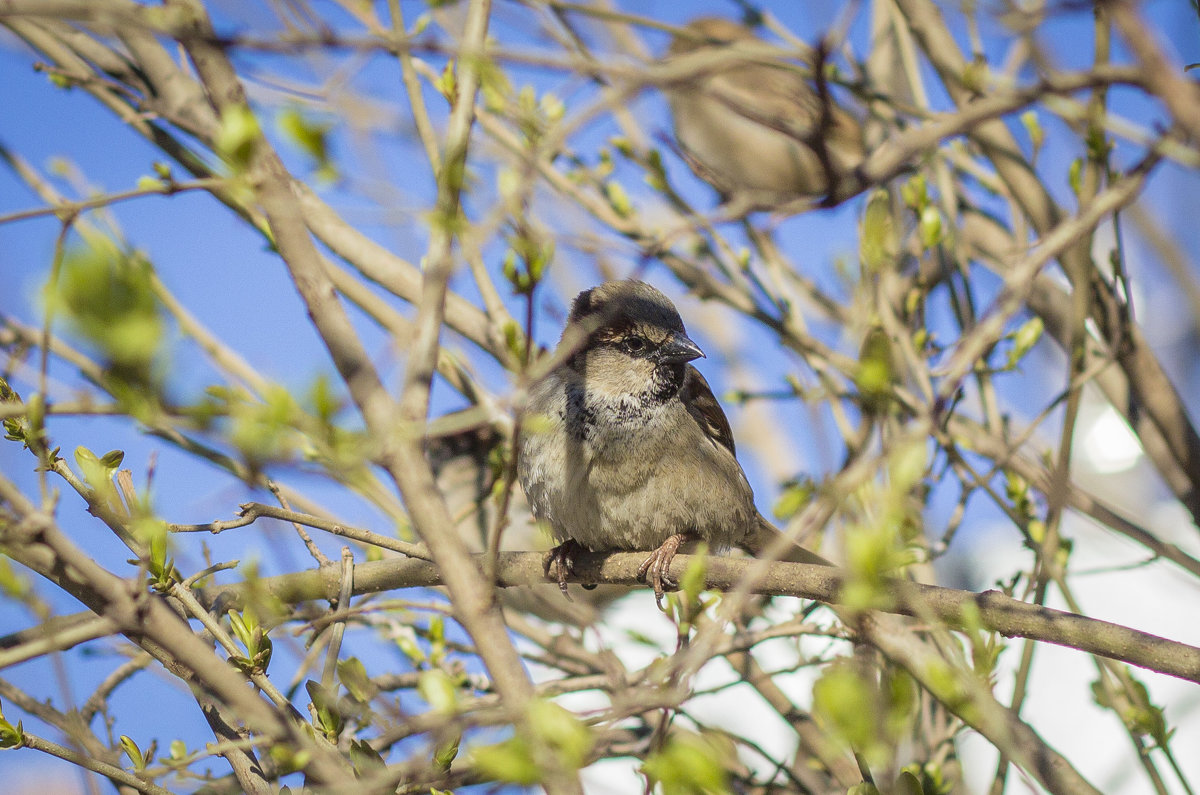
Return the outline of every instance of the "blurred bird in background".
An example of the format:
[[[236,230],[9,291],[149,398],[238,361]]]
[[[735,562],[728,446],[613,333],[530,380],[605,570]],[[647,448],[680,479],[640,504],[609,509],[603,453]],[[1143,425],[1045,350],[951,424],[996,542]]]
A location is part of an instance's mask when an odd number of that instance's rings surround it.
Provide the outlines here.
[[[664,87],[673,117],[675,135],[682,155],[695,174],[715,188],[726,203],[729,216],[756,210],[776,210],[832,194],[865,157],[862,126],[854,116],[836,104],[827,91],[819,91],[796,64],[771,56],[764,42],[747,28],[727,18],[705,17],[692,21],[674,36],[667,53],[668,61],[680,70]]]

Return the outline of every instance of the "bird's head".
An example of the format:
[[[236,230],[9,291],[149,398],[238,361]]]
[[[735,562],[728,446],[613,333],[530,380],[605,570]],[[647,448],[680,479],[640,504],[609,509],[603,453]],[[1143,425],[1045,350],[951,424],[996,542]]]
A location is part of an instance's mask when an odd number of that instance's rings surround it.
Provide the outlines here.
[[[588,389],[610,394],[640,394],[649,391],[666,398],[674,394],[682,383],[688,362],[704,356],[703,352],[687,335],[682,321],[674,305],[662,292],[644,282],[628,280],[608,282],[580,293],[573,303],[563,342],[578,346],[565,365],[576,375],[586,380]]]
[[[668,49],[668,55],[680,55],[704,48],[725,46],[739,42],[756,41],[756,37],[751,30],[735,21],[721,17],[700,17],[690,22],[674,35]]]

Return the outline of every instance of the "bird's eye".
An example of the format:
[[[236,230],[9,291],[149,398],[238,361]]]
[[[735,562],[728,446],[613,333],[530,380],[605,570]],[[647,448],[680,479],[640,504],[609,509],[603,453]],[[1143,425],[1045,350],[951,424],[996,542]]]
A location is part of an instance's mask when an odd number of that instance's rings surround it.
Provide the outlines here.
[[[648,342],[643,338],[635,336],[627,338],[623,342],[623,347],[625,351],[631,354],[637,354],[642,352],[647,348]]]

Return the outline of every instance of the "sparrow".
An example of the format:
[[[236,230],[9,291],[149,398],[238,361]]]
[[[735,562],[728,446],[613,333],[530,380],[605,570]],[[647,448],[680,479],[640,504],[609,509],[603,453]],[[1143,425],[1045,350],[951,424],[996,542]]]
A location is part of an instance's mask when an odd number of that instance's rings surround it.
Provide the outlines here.
[[[518,460],[518,477],[535,519],[547,526],[558,543],[547,560],[546,573],[555,577],[564,594],[575,554],[583,551],[650,551],[637,574],[643,582],[649,577],[660,607],[665,588],[675,586],[667,571],[682,543],[701,540],[718,553],[736,545],[756,555],[781,533],[756,510],[752,488],[736,458],[731,426],[706,380],[691,362],[705,355],[689,337],[675,305],[661,291],[641,281],[613,281],[582,292],[573,301],[565,331],[554,354],[559,363],[529,388]],[[828,566],[828,562],[794,544],[785,559]]]
[[[704,16],[691,22],[675,35],[667,51],[668,62],[695,65],[682,77],[663,86],[671,111],[677,143],[692,172],[718,190],[727,203],[748,211],[775,209],[798,200],[830,195],[865,157],[862,127],[856,118],[833,101],[826,92],[823,97],[795,67],[782,61],[772,63],[767,55],[736,57],[739,46],[764,44],[752,31],[729,19]]]

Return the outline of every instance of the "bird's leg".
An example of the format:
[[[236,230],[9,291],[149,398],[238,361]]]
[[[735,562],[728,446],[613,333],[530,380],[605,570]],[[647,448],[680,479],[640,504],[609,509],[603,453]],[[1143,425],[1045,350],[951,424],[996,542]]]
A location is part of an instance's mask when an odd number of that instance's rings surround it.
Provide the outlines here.
[[[575,565],[574,556],[585,549],[575,539],[569,539],[550,550],[544,565],[544,572],[547,577],[553,577],[557,582],[563,594],[569,601],[573,601],[570,596],[567,589],[567,577],[574,573]],[[550,574],[553,568],[554,574]]]
[[[697,538],[692,534],[674,534],[667,538],[660,547],[653,552],[640,566],[637,574],[640,581],[646,581],[646,575],[650,573],[657,605],[661,611],[665,587],[674,587],[678,584],[669,576],[669,567],[680,546],[685,542]]]

